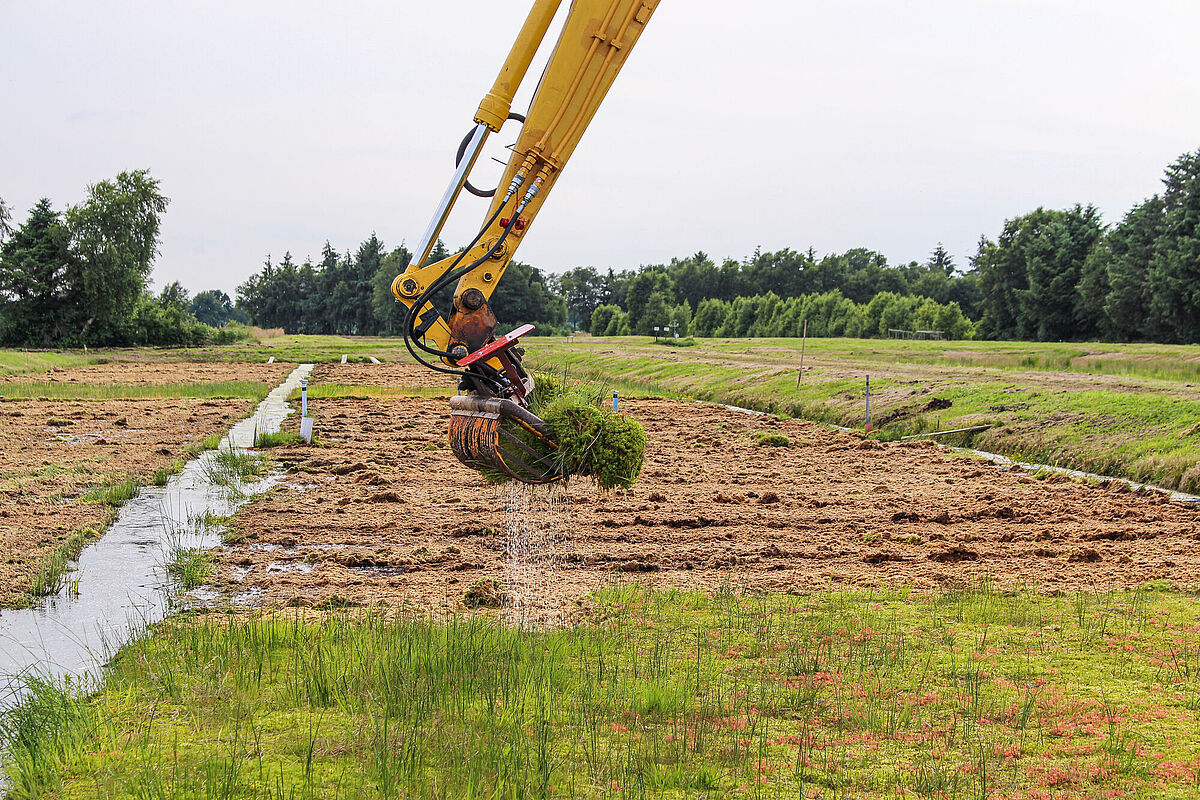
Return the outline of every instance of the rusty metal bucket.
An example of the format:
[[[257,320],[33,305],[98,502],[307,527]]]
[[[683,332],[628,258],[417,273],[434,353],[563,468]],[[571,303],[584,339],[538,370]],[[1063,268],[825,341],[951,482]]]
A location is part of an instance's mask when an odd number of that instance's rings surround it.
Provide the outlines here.
[[[523,483],[542,484],[555,482],[565,477],[557,453],[558,446],[551,431],[542,420],[517,403],[510,400],[498,398],[482,398],[471,395],[461,395],[450,398],[451,412],[449,439],[454,453],[464,464],[474,469],[495,470]],[[544,446],[544,451],[540,452],[515,435],[522,431]]]

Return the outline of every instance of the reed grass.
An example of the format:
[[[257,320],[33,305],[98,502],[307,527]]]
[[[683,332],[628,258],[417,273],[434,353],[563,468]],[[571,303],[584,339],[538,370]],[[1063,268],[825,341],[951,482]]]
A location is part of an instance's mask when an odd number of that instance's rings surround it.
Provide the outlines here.
[[[198,548],[187,548],[179,546],[172,546],[166,566],[166,572],[176,590],[187,591],[206,584],[212,578],[215,569],[212,555],[205,550]]]
[[[257,432],[255,436],[254,447],[258,449],[268,449],[276,447],[289,447],[307,444],[304,438],[299,433],[292,431],[280,431],[276,432]]]
[[[985,585],[935,597],[918,597],[903,590],[754,596],[727,589],[708,594],[615,587],[594,597],[594,624],[541,632],[513,629],[483,615],[439,621],[385,614],[199,618],[171,620],[123,650],[109,668],[104,690],[90,698],[70,689],[35,683],[30,701],[5,726],[10,797],[296,798],[726,797],[965,798],[1035,796],[1195,798],[1200,719],[1188,702],[1200,697],[1200,651],[1193,638],[1200,618],[1195,597],[1147,588],[1133,592],[1046,598],[1027,591],[1000,593]]]

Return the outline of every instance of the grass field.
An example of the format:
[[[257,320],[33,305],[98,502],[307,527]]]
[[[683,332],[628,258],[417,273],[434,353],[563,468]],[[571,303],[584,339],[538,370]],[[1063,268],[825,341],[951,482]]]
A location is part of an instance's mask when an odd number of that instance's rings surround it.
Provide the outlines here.
[[[1191,492],[1200,492],[1200,348],[1153,345],[1069,345],[1013,343],[884,341],[835,339],[810,340],[805,347],[804,377],[798,380],[802,344],[796,340],[700,340],[692,347],[664,347],[644,338],[600,339],[579,337],[569,340],[529,340],[530,360],[539,367],[595,377],[623,389],[715,401],[817,421],[862,428],[865,421],[865,380],[871,378],[873,423],[878,437],[885,438],[984,425],[993,427],[978,435],[945,437],[947,443],[968,445],[1026,460],[1138,480]]]
[[[654,592],[624,585],[595,597],[595,624],[543,633],[516,631],[484,617],[437,622],[379,617],[184,619],[165,624],[124,651],[111,667],[104,690],[91,699],[45,685],[8,724],[10,797],[412,797],[936,797],[940,798],[1195,797],[1200,788],[1200,608],[1195,597],[1145,592],[1053,598],[996,593],[985,587],[935,598],[912,598],[903,593],[833,593],[812,597]]]

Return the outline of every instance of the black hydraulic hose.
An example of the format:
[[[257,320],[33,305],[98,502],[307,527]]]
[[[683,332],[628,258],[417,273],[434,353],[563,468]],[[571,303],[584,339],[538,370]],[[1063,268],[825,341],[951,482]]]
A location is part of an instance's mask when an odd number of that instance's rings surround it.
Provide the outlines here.
[[[410,335],[415,332],[415,316],[419,309],[427,302],[429,297],[440,288],[439,278],[408,307],[403,328],[404,337],[407,341]],[[480,230],[467,246],[463,249],[447,271],[448,273],[454,269],[494,222],[501,212],[506,203],[502,203],[493,215],[484,224]],[[427,347],[418,339],[418,347],[440,357],[448,357],[448,353]]]
[[[450,283],[460,278],[490,260],[499,249],[518,221],[518,217],[514,214],[501,235],[485,254],[470,264],[457,270],[452,268],[433,282],[410,307],[404,329],[406,336],[415,331],[415,322],[417,310],[430,300],[432,296]],[[449,353],[424,345],[423,341],[416,339],[417,346],[426,352],[441,357],[450,357]]]
[[[415,336],[415,324],[417,311],[426,304],[433,295],[454,280],[466,274],[483,264],[494,255],[515,226],[518,218],[516,214],[512,218],[495,244],[481,257],[467,266],[456,270],[454,268],[478,241],[499,215],[508,201],[502,203],[476,236],[457,258],[448,271],[432,283],[409,308],[402,331],[406,347],[410,353],[421,364],[434,371],[463,377],[469,374],[498,388],[502,386],[500,382],[486,375],[448,368],[430,363],[424,359],[412,347],[414,341],[421,350],[439,357],[450,357],[450,353],[426,346],[423,341]]]

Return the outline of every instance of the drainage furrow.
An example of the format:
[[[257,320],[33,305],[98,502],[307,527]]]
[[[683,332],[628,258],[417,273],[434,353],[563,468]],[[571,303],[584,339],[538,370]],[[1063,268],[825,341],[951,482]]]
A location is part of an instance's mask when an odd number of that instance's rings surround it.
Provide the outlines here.
[[[26,677],[79,681],[86,687],[98,678],[103,664],[138,632],[164,618],[171,609],[168,582],[164,566],[175,547],[211,547],[219,543],[216,532],[195,521],[211,516],[229,516],[253,494],[274,484],[280,476],[271,476],[236,493],[213,481],[215,450],[193,459],[163,487],[147,487],[121,507],[117,519],[99,540],[85,548],[58,594],[40,600],[32,608],[0,611],[0,712],[19,702]],[[311,372],[313,364],[300,365],[258,405],[254,414],[234,425],[220,445],[225,449],[252,448],[256,432],[277,432],[290,412],[287,398]]]

